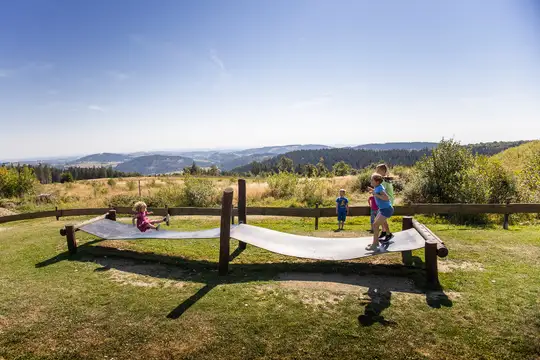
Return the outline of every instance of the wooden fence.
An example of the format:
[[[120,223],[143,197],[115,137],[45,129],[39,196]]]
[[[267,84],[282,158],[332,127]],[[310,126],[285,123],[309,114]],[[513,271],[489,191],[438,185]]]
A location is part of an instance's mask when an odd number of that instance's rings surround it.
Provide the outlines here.
[[[449,214],[505,214],[505,223],[507,224],[509,215],[519,213],[540,213],[540,204],[517,204],[415,204],[407,206],[395,206],[395,216],[403,216]],[[134,214],[131,207],[112,207],[108,208],[62,209],[5,216],[0,218],[0,223],[49,217],[56,217],[57,221],[61,217],[91,215],[103,215],[113,208],[119,214]],[[246,215],[257,216],[276,216],[291,217],[314,218],[317,224],[320,217],[336,217],[336,208],[288,208],[266,207],[246,207]],[[150,208],[149,211],[153,211],[155,215],[188,216],[194,215],[209,216],[221,216],[221,208],[204,208],[184,207],[166,208]],[[350,207],[350,216],[370,216],[370,207]],[[238,216],[238,209],[234,208],[231,216]]]

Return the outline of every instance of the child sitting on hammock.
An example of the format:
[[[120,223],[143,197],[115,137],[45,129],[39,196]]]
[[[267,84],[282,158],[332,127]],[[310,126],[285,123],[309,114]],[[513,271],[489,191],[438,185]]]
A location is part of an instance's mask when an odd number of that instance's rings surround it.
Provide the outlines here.
[[[134,209],[137,213],[132,220],[133,223],[137,222],[137,227],[141,232],[145,232],[146,230],[151,229],[159,230],[160,226],[160,223],[165,222],[168,226],[170,218],[168,214],[161,220],[149,220],[148,215],[154,214],[151,212],[147,212],[147,206],[144,202],[140,201],[134,204]]]

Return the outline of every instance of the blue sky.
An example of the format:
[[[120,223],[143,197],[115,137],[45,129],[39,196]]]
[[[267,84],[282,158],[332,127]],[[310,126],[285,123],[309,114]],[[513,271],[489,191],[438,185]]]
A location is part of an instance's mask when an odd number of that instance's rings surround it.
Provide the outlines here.
[[[367,1],[269,0],[221,1],[79,0],[4,1],[0,13],[0,159],[93,153],[195,148],[236,148],[299,143],[350,144],[399,141],[433,141],[453,137],[465,143],[484,141],[540,138],[540,7],[535,0]]]

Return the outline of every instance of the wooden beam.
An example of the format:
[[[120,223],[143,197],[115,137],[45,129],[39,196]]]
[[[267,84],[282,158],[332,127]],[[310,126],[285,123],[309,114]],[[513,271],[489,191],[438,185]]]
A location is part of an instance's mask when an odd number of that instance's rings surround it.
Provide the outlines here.
[[[412,250],[407,250],[409,251],[403,251],[401,252],[402,256],[402,260],[403,264],[407,266],[411,266],[413,263],[412,254]],[[403,217],[402,222],[402,229],[403,231],[408,230],[413,228],[413,218],[411,217]]]
[[[246,183],[245,179],[239,179],[238,182],[238,220],[239,224],[247,224],[247,210],[246,212],[247,204],[247,198]],[[239,246],[238,244],[239,249],[246,249],[247,245],[245,242],[239,241]]]
[[[448,256],[448,250],[443,241],[438,237],[428,228],[424,225],[413,219],[413,226],[420,234],[426,242],[434,242],[437,250],[437,255],[442,258]]]
[[[315,230],[318,230],[319,224],[319,217],[318,215],[320,214],[317,214],[316,218],[315,216]],[[319,207],[319,203],[316,203],[315,207],[318,211]]]
[[[107,214],[106,213],[105,218],[113,221],[116,221],[116,210],[109,210]]]
[[[5,223],[15,221],[34,219],[41,218],[50,217],[54,217],[58,213],[54,210],[51,211],[36,212],[30,213],[25,213],[0,217],[0,223]]]
[[[219,275],[226,275],[228,272],[228,267],[230,252],[230,222],[232,206],[233,194],[233,188],[228,188],[223,191],[222,202],[221,214],[220,235],[220,243],[219,266]]]

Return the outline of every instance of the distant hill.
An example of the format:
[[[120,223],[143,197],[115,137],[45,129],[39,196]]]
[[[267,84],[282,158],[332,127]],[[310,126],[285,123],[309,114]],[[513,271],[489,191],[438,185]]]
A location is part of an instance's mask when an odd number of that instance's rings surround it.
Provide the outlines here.
[[[192,165],[194,159],[180,156],[152,155],[147,156],[141,156],[120,164],[116,166],[115,170],[125,172],[137,172],[146,175],[170,173],[172,172],[181,171],[184,167]]]
[[[490,156],[500,153],[508,149],[514,148],[530,142],[531,141],[511,141],[507,142],[499,141],[497,142],[478,143],[476,144],[466,145],[467,149],[468,148],[475,154]]]
[[[517,171],[522,170],[524,166],[534,153],[540,153],[540,140],[536,140],[534,141],[530,141],[516,147],[509,148],[504,151],[493,156],[494,158],[499,160],[506,169],[513,171]]]
[[[131,159],[130,155],[115,153],[101,153],[97,154],[93,154],[82,157],[68,163],[69,165],[73,165],[89,163],[107,164],[114,163],[119,163],[127,161]]]
[[[220,164],[220,169],[225,171],[229,171],[237,167],[242,166],[249,164],[254,161],[260,162],[274,157],[274,154],[266,153],[268,154],[257,154],[244,156],[234,159],[226,161]]]
[[[431,149],[437,146],[439,143],[431,142],[394,142],[390,143],[376,143],[360,145],[353,147],[353,149],[360,150],[397,150],[395,149],[404,150],[416,150]]]
[[[301,150],[312,150],[327,149],[331,149],[331,147],[326,145],[312,144],[308,144],[306,145],[294,145],[276,146],[272,146],[257,148],[243,150],[234,152],[235,153],[243,156],[254,155],[270,154],[277,155],[284,154],[289,152]]]

